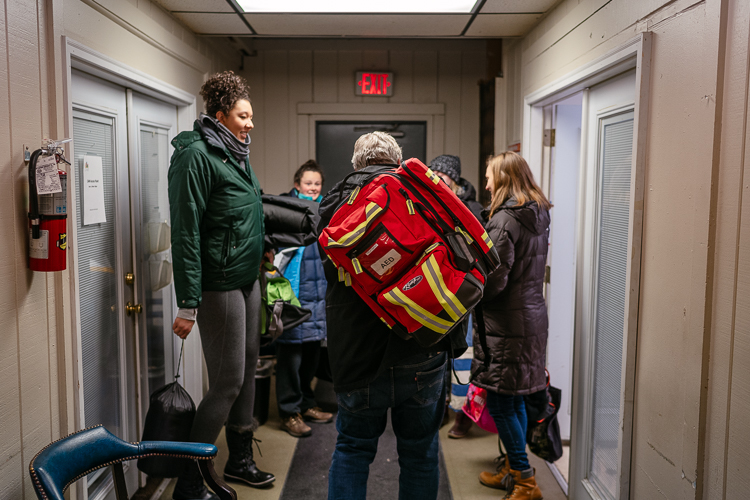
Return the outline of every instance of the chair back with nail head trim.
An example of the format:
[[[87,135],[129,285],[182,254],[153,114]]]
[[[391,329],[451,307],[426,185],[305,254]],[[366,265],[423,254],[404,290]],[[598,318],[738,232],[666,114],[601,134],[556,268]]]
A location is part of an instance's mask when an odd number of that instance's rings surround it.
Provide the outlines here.
[[[113,468],[113,476],[116,495],[118,499],[127,499],[122,462],[150,456],[169,456],[196,460],[199,464],[201,472],[212,490],[223,500],[237,500],[235,491],[218,478],[214,472],[212,459],[217,455],[217,447],[211,444],[162,441],[145,441],[138,443],[128,443],[115,436],[100,425],[79,431],[52,443],[41,450],[30,462],[29,471],[38,499],[64,500],[64,492],[72,483],[101,468],[109,466]]]

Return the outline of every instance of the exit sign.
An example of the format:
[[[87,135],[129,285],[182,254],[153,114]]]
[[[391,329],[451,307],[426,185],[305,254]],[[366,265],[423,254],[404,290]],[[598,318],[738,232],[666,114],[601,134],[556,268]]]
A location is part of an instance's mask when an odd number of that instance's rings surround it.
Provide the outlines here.
[[[362,96],[366,95],[379,96],[391,96],[393,93],[393,73],[387,72],[357,72],[356,77],[355,94]]]

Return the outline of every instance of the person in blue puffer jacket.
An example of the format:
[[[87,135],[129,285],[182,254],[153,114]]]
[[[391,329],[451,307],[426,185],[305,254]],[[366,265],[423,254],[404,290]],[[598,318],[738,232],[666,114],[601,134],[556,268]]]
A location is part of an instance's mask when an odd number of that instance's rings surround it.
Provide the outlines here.
[[[312,311],[312,316],[304,323],[283,333],[277,340],[276,391],[282,429],[296,437],[310,436],[312,429],[304,422],[330,423],[334,415],[322,411],[316,404],[311,384],[318,366],[322,341],[326,339],[326,314],[325,297],[327,284],[318,248],[318,243],[284,251],[279,268],[290,281],[302,307]],[[294,187],[288,195],[319,202],[322,198],[323,172],[315,160],[309,160],[296,171],[294,178]]]

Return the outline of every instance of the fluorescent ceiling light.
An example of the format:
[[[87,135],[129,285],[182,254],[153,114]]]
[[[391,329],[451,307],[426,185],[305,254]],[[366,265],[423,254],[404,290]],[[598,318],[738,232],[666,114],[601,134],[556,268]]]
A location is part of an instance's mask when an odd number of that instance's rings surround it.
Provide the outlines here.
[[[375,2],[366,0],[251,0],[236,0],[245,13],[376,13],[381,14],[422,13],[440,13],[469,14],[478,0],[379,0]]]

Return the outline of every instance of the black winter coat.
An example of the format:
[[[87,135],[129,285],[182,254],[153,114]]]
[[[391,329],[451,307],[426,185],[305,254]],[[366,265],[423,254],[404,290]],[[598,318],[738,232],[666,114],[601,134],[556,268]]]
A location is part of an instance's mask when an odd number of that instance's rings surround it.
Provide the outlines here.
[[[457,196],[475,216],[481,223],[484,223],[484,219],[482,215],[484,208],[477,200],[477,192],[473,185],[468,180],[461,178],[458,183],[460,189]]]
[[[547,308],[543,294],[543,287],[548,247],[550,218],[548,210],[541,209],[534,201],[515,207],[516,199],[510,199],[500,207],[486,225],[486,229],[497,250],[502,264],[487,280],[482,301],[482,305],[486,327],[488,347],[492,360],[488,371],[478,375],[473,384],[497,393],[511,395],[528,395],[543,389],[546,385],[545,364],[548,324]],[[483,363],[485,354],[482,349],[475,329],[474,338],[474,358],[472,365],[472,373]]]

